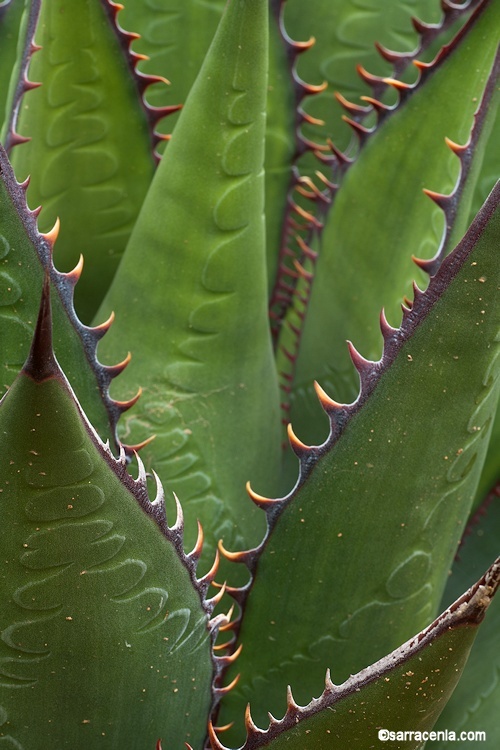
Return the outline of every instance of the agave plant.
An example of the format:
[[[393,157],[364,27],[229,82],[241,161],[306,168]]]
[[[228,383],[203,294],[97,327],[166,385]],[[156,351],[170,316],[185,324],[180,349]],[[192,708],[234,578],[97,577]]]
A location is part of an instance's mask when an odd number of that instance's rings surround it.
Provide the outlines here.
[[[498,747],[500,609],[496,600],[470,649],[500,581],[499,536],[498,305],[500,222],[499,146],[500,4],[494,0],[386,2],[382,0],[227,0],[130,0],[124,9],[110,0],[5,0],[0,3],[0,112],[4,113],[0,154],[0,336],[4,395],[0,403],[1,473],[0,744],[7,749],[172,750],[375,748],[465,747],[473,737]]]

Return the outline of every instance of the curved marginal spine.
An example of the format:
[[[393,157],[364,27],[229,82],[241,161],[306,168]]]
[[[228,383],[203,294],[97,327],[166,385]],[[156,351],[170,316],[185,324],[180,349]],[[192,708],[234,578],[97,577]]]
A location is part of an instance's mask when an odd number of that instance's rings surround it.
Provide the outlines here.
[[[131,360],[130,355],[115,365],[105,365],[100,362],[97,356],[97,347],[99,342],[111,327],[112,319],[94,327],[85,325],[79,320],[74,307],[74,283],[68,283],[67,275],[58,271],[55,267],[52,260],[52,244],[50,256],[51,276],[54,285],[60,297],[68,318],[79,336],[87,360],[94,374],[101,398],[109,418],[110,427],[116,447],[120,445],[117,435],[117,424],[121,415],[135,404],[141,395],[140,391],[133,397],[127,401],[121,401],[114,399],[110,396],[110,387],[112,382],[125,368]],[[127,452],[129,456],[138,446],[127,447]]]
[[[386,117],[397,110],[402,103],[425,82],[425,81],[448,56],[454,49],[486,5],[482,0],[472,0],[460,5],[442,1],[443,17],[438,24],[426,24],[413,18],[413,24],[420,37],[414,51],[403,53],[389,51],[377,42],[376,47],[382,57],[392,65],[392,73],[386,77],[372,74],[361,65],[356,66],[359,75],[372,91],[372,95],[360,97],[368,106],[362,107],[345,99],[340,93],[335,95],[348,114],[343,118],[352,129],[358,140],[361,149]],[[449,43],[442,46],[432,62],[422,62],[419,58],[436,38],[466,13],[474,9],[474,13]],[[397,102],[390,106],[380,101],[381,95],[389,86],[397,92]],[[402,74],[411,63],[418,71],[416,82],[409,84],[401,79]],[[363,121],[374,112],[376,122],[368,128]],[[331,146],[332,154],[337,158],[341,155],[346,159],[346,155]],[[348,166],[356,160],[350,159]]]
[[[290,73],[293,83],[296,107],[295,108],[296,136],[296,150],[297,156],[302,154],[309,150],[323,149],[323,145],[312,142],[304,137],[300,131],[301,125],[306,121],[312,124],[321,124],[311,117],[302,109],[302,104],[306,96],[315,95],[324,91],[327,86],[326,82],[316,85],[310,84],[302,80],[297,71],[297,61],[299,56],[311,48],[316,43],[313,37],[306,41],[295,41],[287,33],[284,22],[284,13],[286,0],[273,0],[272,7],[285,47],[290,69]]]

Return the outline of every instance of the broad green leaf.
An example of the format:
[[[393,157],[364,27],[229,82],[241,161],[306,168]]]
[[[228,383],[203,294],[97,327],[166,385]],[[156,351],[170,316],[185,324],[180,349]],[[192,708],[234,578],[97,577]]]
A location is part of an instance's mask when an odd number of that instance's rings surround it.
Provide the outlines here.
[[[264,197],[263,174],[267,55],[267,0],[231,0],[148,194],[126,252],[100,315],[116,312],[116,322],[99,351],[101,359],[131,351],[134,361],[121,378],[121,389],[143,387],[143,396],[123,425],[122,438],[127,442],[157,436],[141,453],[146,465],[153,465],[165,484],[181,496],[187,517],[199,518],[212,545],[219,537],[236,540],[236,526],[249,544],[261,538],[264,528],[263,519],[246,497],[243,484],[252,476],[258,484],[273,482],[279,471],[280,435],[277,383],[267,321],[267,281],[265,272]]]
[[[352,356],[361,378],[360,397],[351,405],[341,405],[322,395],[323,406],[330,413],[331,433],[320,447],[306,447],[292,435],[292,446],[300,457],[300,478],[290,495],[276,502],[256,501],[268,506],[269,534],[258,550],[238,556],[253,570],[254,578],[244,610],[240,638],[245,647],[238,661],[241,681],[228,697],[222,723],[235,719],[250,699],[258,723],[269,709],[275,716],[284,710],[283,696],[288,682],[300,702],[317,693],[322,671],[327,665],[338,682],[381,657],[431,620],[439,604],[449,568],[467,518],[482,467],[499,394],[498,361],[498,245],[500,241],[500,182],[458,248],[447,257],[425,293],[417,292],[412,309],[407,311],[400,329],[391,329],[384,323],[385,350],[380,362],[368,362],[353,350]]]
[[[282,720],[271,719],[268,729],[263,731],[254,725],[249,712],[246,717],[247,738],[240,750],[258,750],[263,747],[272,750],[301,750],[312,748],[316,750],[330,750],[334,747],[353,747],[357,750],[369,750],[379,745],[390,750],[420,750],[430,735],[435,722],[457,684],[480,624],[500,584],[500,559],[497,560],[480,580],[427,628],[387,656],[338,686],[333,684],[328,673],[324,692],[304,707],[297,706],[290,692],[287,701],[287,711]],[[211,738],[213,750],[226,750],[212,729]]]
[[[396,324],[400,318],[400,304],[404,295],[411,297],[413,279],[426,281],[412,261],[412,255],[422,258],[433,257],[442,239],[444,220],[442,211],[422,192],[422,187],[446,193],[453,189],[461,163],[445,143],[445,136],[460,144],[468,141],[475,110],[492,75],[498,75],[496,63],[500,30],[500,8],[498,3],[485,2],[480,6],[455,44],[441,55],[435,66],[423,71],[420,83],[402,94],[404,101],[392,112],[387,113],[373,134],[369,135],[355,163],[347,170],[326,220],[317,262],[298,353],[291,417],[299,435],[308,442],[322,440],[321,417],[313,399],[311,383],[316,378],[326,390],[334,387],[339,399],[347,400],[355,397],[356,383],[351,371],[345,341],[350,338],[370,358],[379,357],[382,341],[375,322],[383,306],[390,322]],[[452,217],[456,242],[466,228],[471,195],[460,187],[456,216]],[[480,163],[485,144],[479,139],[474,158]],[[473,183],[477,176],[477,169],[468,170],[467,179]],[[283,355],[278,362],[279,369],[288,367]]]
[[[1,566],[0,581],[1,597],[0,692],[2,744],[12,747],[32,747],[35,735],[37,748],[69,747],[80,750],[91,747],[145,749],[168,731],[174,734],[179,749],[186,740],[201,748],[212,700],[211,686],[218,667],[211,657],[215,623],[210,619],[211,607],[204,597],[205,583],[196,579],[196,558],[183,554],[182,519],[168,525],[160,483],[153,503],[148,497],[144,470],[135,481],[126,471],[124,459],[116,460],[87,422],[52,352],[50,333],[51,326],[47,283],[30,358],[0,404],[0,431],[2,446],[0,461]]]
[[[86,258],[86,268],[76,293],[78,311],[84,321],[89,323],[111,281],[154,172],[155,164],[152,128],[154,115],[143,103],[142,96],[146,81],[141,81],[134,70],[135,63],[128,50],[129,38],[117,29],[115,21],[116,7],[108,0],[73,0],[68,14],[65,0],[43,2],[35,40],[43,48],[33,55],[29,71],[31,80],[44,82],[42,86],[25,94],[16,130],[23,136],[31,138],[30,142],[14,150],[12,156],[16,174],[20,180],[31,174],[29,202],[34,207],[42,204],[41,226],[47,230],[59,216],[62,226],[55,259],[56,266],[66,271],[75,266],[81,253]]]
[[[497,747],[500,743],[500,729],[498,719],[498,708],[500,700],[500,684],[498,678],[500,667],[500,602],[495,600],[481,629],[465,669],[463,676],[437,724],[436,729],[452,728],[458,731],[485,731],[487,741],[482,743],[483,747]],[[454,563],[451,576],[445,591],[445,601],[449,601],[476,576],[482,564],[498,551],[500,532],[500,500],[498,496],[471,523]],[[480,743],[466,742],[461,746],[443,739],[428,743],[427,748],[434,750],[447,750],[453,745],[461,749],[469,747],[475,750],[480,747]]]

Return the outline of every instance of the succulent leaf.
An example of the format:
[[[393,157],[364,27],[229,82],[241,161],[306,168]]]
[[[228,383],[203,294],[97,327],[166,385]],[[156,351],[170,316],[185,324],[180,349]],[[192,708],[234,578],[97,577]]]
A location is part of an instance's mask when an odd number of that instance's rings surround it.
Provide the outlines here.
[[[32,206],[44,205],[41,217],[42,227],[49,228],[59,216],[63,224],[56,254],[56,263],[63,271],[73,268],[82,253],[87,260],[88,271],[83,275],[77,293],[77,308],[82,319],[89,324],[113,276],[155,169],[153,125],[164,112],[154,113],[145,103],[143,97],[145,86],[153,80],[141,78],[135,71],[136,60],[128,50],[132,37],[121,30],[116,22],[117,6],[110,0],[75,1],[71,3],[71,13],[65,0],[43,3],[35,39],[42,48],[32,57],[29,74],[33,81],[43,81],[43,85],[25,95],[17,125],[17,132],[31,141],[13,151],[12,158],[16,174],[20,180],[31,176],[29,199]]]
[[[494,89],[498,75],[498,39],[500,31],[500,9],[496,3],[482,3],[450,46],[443,49],[431,66],[421,70],[419,82],[410,89],[403,89],[399,105],[386,115],[365,142],[356,160],[348,169],[335,196],[320,238],[312,247],[319,253],[301,333],[292,398],[291,419],[303,440],[316,443],[323,438],[318,408],[314,406],[310,382],[316,378],[327,391],[335,388],[338,399],[347,400],[355,397],[356,387],[344,341],[353,339],[369,359],[380,357],[382,339],[375,322],[382,306],[388,319],[395,326],[400,318],[400,304],[405,295],[411,299],[413,279],[422,286],[427,279],[415,269],[411,256],[432,258],[443,239],[444,212],[422,193],[422,187],[445,193],[453,189],[460,161],[445,143],[445,136],[458,144],[468,143],[475,110],[489,84]],[[464,231],[470,205],[470,189],[459,186],[455,192],[454,211],[446,211],[446,219],[452,221],[455,242]],[[498,98],[489,97],[476,121],[476,129],[481,132],[487,106],[494,109]],[[486,141],[479,137],[474,159],[480,164]],[[473,184],[477,177],[477,169],[461,169],[465,178]],[[303,312],[299,288],[294,323]],[[281,346],[289,352],[288,331],[285,325]],[[285,357],[278,358],[278,369],[286,371],[289,366]],[[367,281],[362,287],[359,276]]]
[[[0,501],[2,535],[2,592],[0,678],[2,741],[17,747],[32,747],[34,726],[44,747],[88,748],[94,743],[110,748],[121,744],[138,749],[152,744],[168,728],[178,738],[201,744],[212,702],[212,684],[218,669],[211,655],[215,628],[202,586],[196,577],[196,563],[184,554],[181,511],[175,523],[167,525],[162,485],[158,484],[156,500],[149,501],[144,470],[135,481],[127,472],[123,456],[117,461],[86,420],[54,356],[51,343],[51,324],[47,277],[37,327],[30,354],[24,368],[0,403],[0,435],[9,437],[8,450],[2,450]]]
[[[163,482],[182,497],[186,518],[200,518],[212,547],[222,535],[228,547],[234,544],[237,525],[249,544],[259,540],[264,530],[263,518],[247,499],[243,485],[252,476],[255,482],[273,482],[279,473],[280,435],[277,382],[267,317],[267,283],[265,271],[265,239],[263,218],[264,186],[262,169],[264,153],[267,51],[267,1],[231,0],[198,78],[185,105],[147,197],[123,259],[100,315],[116,311],[116,323],[99,351],[101,357],[122,356],[125,347],[134,353],[134,361],[120,380],[121,388],[143,389],[143,396],[125,423],[122,438],[126,443],[157,435],[141,454],[148,467],[152,461]],[[227,461],[238,444],[238,462]]]
[[[233,720],[250,699],[258,722],[268,709],[275,715],[284,709],[282,702],[287,681],[300,701],[317,692],[323,666],[328,665],[336,682],[391,650],[435,615],[453,555],[466,522],[482,466],[498,398],[498,311],[494,304],[498,275],[498,244],[500,240],[500,182],[458,248],[446,258],[425,293],[417,291],[412,308],[406,311],[400,330],[386,329],[382,360],[373,363],[362,358],[351,345],[351,356],[361,382],[359,398],[350,405],[337,404],[320,391],[320,399],[330,418],[331,434],[323,445],[308,447],[292,438],[292,445],[300,457],[300,476],[294,491],[268,508],[269,533],[250,562],[254,577],[244,611],[240,635],[244,648],[238,663],[241,681],[226,699],[222,722]]]
[[[272,750],[302,750],[306,747],[321,750],[351,746],[359,750],[373,748],[381,739],[389,750],[398,750],[402,747],[420,750],[457,683],[483,618],[500,584],[500,559],[496,560],[483,577],[424,630],[397,649],[368,668],[349,678],[341,685],[334,685],[327,673],[325,691],[303,708],[294,701],[292,691],[288,691],[286,713],[281,721],[272,717],[268,728],[262,731],[253,722],[249,708],[246,713],[247,738],[239,750],[258,750],[263,747]],[[228,750],[211,730],[211,745],[214,750]]]
[[[492,0],[209,0],[76,0],[0,0],[0,237],[0,595],[0,747],[21,748],[220,750],[243,743],[239,750],[340,747],[374,748],[380,729],[429,731],[448,700],[437,728],[486,729],[490,743],[498,737],[498,602],[491,608],[458,688],[448,702],[486,609],[500,581],[500,559],[464,594],[498,554],[499,385],[498,250],[500,243],[500,182],[482,205],[499,171],[500,4]],[[394,738],[385,747],[422,749],[423,739]],[[451,747],[441,737],[431,750]],[[19,183],[6,155],[15,160]]]
[[[500,89],[497,85],[494,95],[497,99],[492,104],[491,111],[487,113],[488,121],[484,130],[489,131],[491,137],[487,138],[486,150],[478,149],[483,161],[476,192],[479,196],[484,193],[487,185],[491,186],[499,173],[500,159],[500,151],[498,147],[499,140],[495,133],[500,132],[500,111],[498,107],[498,99],[500,95]],[[489,446],[480,482],[478,487],[475,505],[479,506],[483,503],[489,492],[500,480],[500,471],[498,459],[500,452],[500,407],[499,405],[494,422]],[[477,214],[477,205],[475,208]]]
[[[133,48],[147,57],[140,67],[147,73],[165,75],[171,83],[169,89],[151,90],[150,101],[155,104],[184,102],[194,82],[214,35],[225,5],[224,0],[202,3],[197,0],[158,0],[153,4],[144,0],[137,0],[133,3],[127,3],[123,12],[124,24],[141,33]],[[293,87],[289,71],[287,48],[276,20],[279,16],[279,3],[270,2],[270,52],[268,81],[265,168],[266,243],[268,258],[268,283],[273,284],[281,239],[282,217],[285,209],[287,188],[291,177],[291,166],[294,155],[294,131],[290,113],[294,107]],[[168,119],[164,127],[172,125]]]

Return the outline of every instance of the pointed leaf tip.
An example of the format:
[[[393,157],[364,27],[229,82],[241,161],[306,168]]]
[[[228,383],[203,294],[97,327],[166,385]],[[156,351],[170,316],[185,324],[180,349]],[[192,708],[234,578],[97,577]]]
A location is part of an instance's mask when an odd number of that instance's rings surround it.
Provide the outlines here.
[[[23,371],[37,382],[41,382],[59,374],[60,370],[54,355],[52,341],[52,320],[50,296],[50,279],[48,271],[45,276],[36,328],[29,356],[24,366]]]

